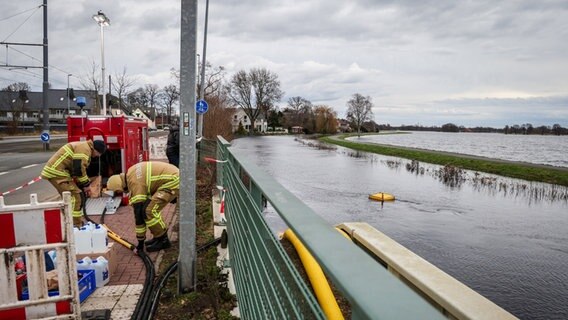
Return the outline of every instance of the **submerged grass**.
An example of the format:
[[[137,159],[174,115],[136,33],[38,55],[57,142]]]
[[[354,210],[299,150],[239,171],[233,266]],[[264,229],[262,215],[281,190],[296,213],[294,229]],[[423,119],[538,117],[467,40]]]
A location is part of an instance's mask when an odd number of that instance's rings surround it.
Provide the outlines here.
[[[350,137],[355,135],[349,134],[334,137],[326,136],[319,140],[332,144],[338,145],[352,149],[362,151],[409,159],[412,160],[445,166],[452,166],[464,169],[490,173],[503,176],[531,181],[535,181],[564,186],[568,186],[568,171],[561,168],[557,169],[551,167],[488,159],[481,159],[477,157],[439,152],[435,151],[412,149],[408,148],[367,143],[358,143],[345,140],[346,137]]]

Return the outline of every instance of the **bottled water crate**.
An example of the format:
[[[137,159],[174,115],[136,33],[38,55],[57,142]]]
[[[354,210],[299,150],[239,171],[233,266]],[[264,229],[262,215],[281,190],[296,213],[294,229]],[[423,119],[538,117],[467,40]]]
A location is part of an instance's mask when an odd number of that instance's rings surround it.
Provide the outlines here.
[[[79,270],[78,273],[79,280],[78,282],[79,294],[80,302],[82,303],[88,297],[96,290],[96,286],[95,271],[93,270]],[[22,292],[22,300],[28,300],[29,298],[28,290],[24,289]],[[59,291],[57,290],[48,290],[48,296],[59,296]]]

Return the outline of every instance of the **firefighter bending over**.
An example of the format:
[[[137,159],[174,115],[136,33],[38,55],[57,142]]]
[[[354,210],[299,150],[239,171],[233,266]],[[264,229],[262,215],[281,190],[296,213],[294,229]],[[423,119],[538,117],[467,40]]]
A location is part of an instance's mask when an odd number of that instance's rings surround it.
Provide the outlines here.
[[[82,209],[81,190],[87,187],[91,183],[86,171],[92,157],[98,157],[106,151],[106,146],[104,142],[100,140],[88,140],[68,143],[59,149],[48,161],[41,173],[41,177],[49,181],[57,190],[61,194],[65,191],[71,192],[72,196],[72,209],[73,223],[75,227],[81,227],[82,223]]]
[[[115,192],[129,192],[129,203],[134,209],[136,228],[136,234],[138,242],[137,250],[144,250],[145,243],[148,252],[153,252],[169,248],[171,245],[167,235],[167,227],[162,218],[161,212],[166,205],[178,197],[179,191],[179,169],[173,165],[163,162],[141,162],[128,169],[126,175],[123,173],[111,176],[107,183],[107,190]],[[151,232],[154,238],[145,242],[147,227]]]

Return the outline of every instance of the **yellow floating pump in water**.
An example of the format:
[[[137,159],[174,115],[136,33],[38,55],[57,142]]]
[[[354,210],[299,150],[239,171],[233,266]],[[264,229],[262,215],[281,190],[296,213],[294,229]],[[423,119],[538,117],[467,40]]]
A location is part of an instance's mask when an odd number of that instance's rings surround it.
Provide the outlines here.
[[[369,195],[369,199],[379,201],[394,201],[395,199],[394,195],[392,195],[387,193],[379,192],[381,193],[377,193]]]

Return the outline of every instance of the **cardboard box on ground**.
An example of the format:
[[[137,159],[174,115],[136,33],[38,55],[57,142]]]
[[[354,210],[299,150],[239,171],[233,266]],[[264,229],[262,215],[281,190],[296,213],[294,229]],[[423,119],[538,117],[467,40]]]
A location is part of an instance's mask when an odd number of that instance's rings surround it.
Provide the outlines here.
[[[96,259],[100,256],[104,257],[108,262],[109,279],[112,279],[112,274],[116,271],[117,263],[118,247],[119,245],[114,242],[108,242],[107,249],[103,252],[94,253],[76,254],[76,259],[77,261],[81,260],[86,257],[88,257],[92,260]]]
[[[100,176],[94,176],[96,177],[91,177],[90,180],[91,181],[88,187],[88,193],[90,198],[97,198],[101,196],[102,182],[102,177]]]

